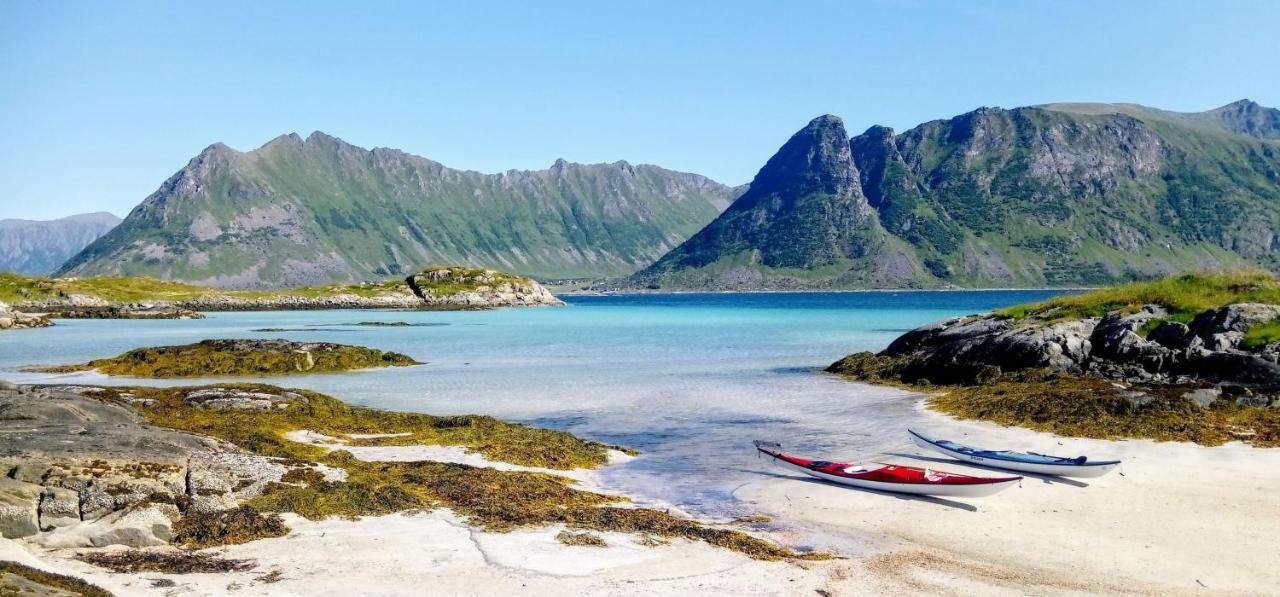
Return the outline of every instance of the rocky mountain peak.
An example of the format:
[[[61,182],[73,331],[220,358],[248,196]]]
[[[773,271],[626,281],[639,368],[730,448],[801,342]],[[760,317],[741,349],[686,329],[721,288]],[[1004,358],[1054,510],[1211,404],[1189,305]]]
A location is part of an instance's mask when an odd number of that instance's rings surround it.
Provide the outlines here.
[[[1233,132],[1261,139],[1280,139],[1280,110],[1263,106],[1249,99],[1242,99],[1205,113],[1209,117],[1220,122],[1222,126]]]
[[[815,118],[791,137],[759,171],[750,186],[750,191],[739,200],[749,202],[768,197],[782,197],[786,202],[812,194],[845,195],[851,192],[860,193],[857,170],[852,158],[847,133],[842,120],[830,114]]]

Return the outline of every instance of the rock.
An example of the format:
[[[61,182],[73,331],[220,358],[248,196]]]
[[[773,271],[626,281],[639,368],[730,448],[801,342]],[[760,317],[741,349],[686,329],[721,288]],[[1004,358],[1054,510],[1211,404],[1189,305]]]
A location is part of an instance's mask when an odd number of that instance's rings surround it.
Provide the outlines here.
[[[1221,396],[1220,392],[1218,388],[1201,388],[1183,394],[1183,397],[1194,402],[1202,407],[1208,407]]]
[[[1192,333],[1189,327],[1185,324],[1173,321],[1163,321],[1148,334],[1147,339],[1160,345],[1173,350],[1186,350],[1204,343],[1199,337]]]
[[[45,327],[53,324],[46,317],[35,315],[31,315],[15,310],[6,303],[0,300],[0,330],[15,329],[38,327]]]
[[[1205,341],[1210,350],[1222,350],[1235,347],[1239,340],[1250,327],[1273,320],[1280,316],[1280,305],[1256,303],[1236,303],[1203,312],[1195,317],[1189,326],[1190,331]],[[1234,332],[1238,334],[1222,336]]]
[[[38,509],[43,489],[38,485],[15,480],[5,477],[0,477],[0,537],[11,539],[26,537],[36,534],[40,531]]]
[[[1176,372],[1201,380],[1213,382],[1229,382],[1265,386],[1280,386],[1280,365],[1257,355],[1235,351],[1229,352],[1205,352],[1188,356],[1185,362],[1178,365]]]
[[[147,504],[115,512],[98,520],[81,522],[75,525],[58,528],[48,533],[43,533],[29,540],[33,543],[50,548],[104,547],[110,545],[122,545],[130,547],[145,547],[165,545],[173,538],[172,525],[179,515],[177,508],[170,504]]]
[[[191,511],[207,512],[228,509],[236,506],[239,501],[261,495],[269,483],[276,482],[290,469],[279,460],[251,454],[225,452],[198,455],[192,458],[187,471],[186,489]]]
[[[307,399],[303,396],[294,392],[282,391],[278,393],[268,393],[217,387],[198,390],[190,392],[185,396],[185,401],[192,406],[213,410],[243,410],[264,411],[287,407],[289,403],[299,402],[306,403]]]
[[[45,487],[39,505],[39,526],[42,531],[49,531],[55,528],[74,525],[81,522],[78,491],[56,487]]]
[[[79,491],[81,518],[86,521],[98,519],[108,515],[115,511],[115,497],[106,491],[104,486],[91,481],[88,485]]]
[[[50,463],[46,461],[35,459],[28,459],[20,462],[15,466],[10,471],[8,476],[19,481],[35,484],[43,484],[47,476],[51,473],[52,467]]]
[[[1094,330],[1090,338],[1095,356],[1123,362],[1137,367],[1148,373],[1161,372],[1177,358],[1175,352],[1157,343],[1146,339],[1138,335],[1137,331],[1152,320],[1166,316],[1167,312],[1164,308],[1154,305],[1148,305],[1137,313],[1129,315],[1111,313],[1103,317]]]

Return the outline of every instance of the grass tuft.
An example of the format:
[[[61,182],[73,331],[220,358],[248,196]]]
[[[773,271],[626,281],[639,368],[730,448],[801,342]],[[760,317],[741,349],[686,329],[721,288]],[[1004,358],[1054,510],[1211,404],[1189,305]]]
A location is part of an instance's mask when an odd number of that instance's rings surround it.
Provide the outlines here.
[[[1233,303],[1252,302],[1280,304],[1280,280],[1270,273],[1242,271],[1241,272],[1188,274],[1147,282],[1127,284],[1075,295],[1060,296],[1041,303],[1009,307],[995,312],[999,316],[1017,319],[1032,317],[1055,321],[1100,317],[1114,311],[1131,314],[1147,304],[1159,304],[1170,311],[1169,320],[1188,322],[1199,312]]]

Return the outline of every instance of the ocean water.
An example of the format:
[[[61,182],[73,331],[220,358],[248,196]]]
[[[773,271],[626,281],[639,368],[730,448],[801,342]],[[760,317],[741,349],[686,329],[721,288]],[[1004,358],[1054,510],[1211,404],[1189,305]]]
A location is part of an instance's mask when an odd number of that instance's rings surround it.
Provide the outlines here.
[[[97,374],[49,375],[20,372],[25,365],[72,363],[111,356],[136,347],[186,343],[208,338],[286,338],[302,341],[333,341],[402,352],[428,364],[417,367],[265,379],[261,381],[322,391],[354,404],[441,414],[479,413],[569,431],[584,437],[640,449],[642,457],[602,471],[606,485],[652,503],[668,504],[705,516],[733,516],[741,511],[732,498],[733,490],[764,472],[750,444],[753,439],[777,440],[793,451],[855,461],[909,448],[903,429],[918,417],[906,392],[852,383],[821,372],[822,368],[848,353],[881,349],[902,332],[932,321],[1055,296],[1055,291],[959,291],[955,292],[911,292],[658,294],[566,297],[569,307],[460,312],[326,311],[215,313],[194,321],[60,320],[53,328],[0,332],[0,378],[22,382],[73,382],[168,385],[206,383],[212,380],[155,381],[105,377]],[[427,323],[417,327],[364,327],[351,325],[363,321]],[[283,328],[289,331],[259,332],[259,328]]]

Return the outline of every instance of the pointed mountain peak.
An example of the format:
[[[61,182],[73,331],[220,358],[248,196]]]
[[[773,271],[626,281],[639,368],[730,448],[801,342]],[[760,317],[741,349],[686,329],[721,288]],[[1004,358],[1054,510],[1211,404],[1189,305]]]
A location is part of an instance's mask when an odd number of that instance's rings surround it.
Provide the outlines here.
[[[304,144],[302,138],[296,133],[282,134],[262,145],[259,150],[287,147],[300,147]]]
[[[880,125],[872,125],[861,135],[859,137],[871,139],[885,140],[886,139],[893,139],[895,135],[895,132],[893,128]]]
[[[841,194],[857,187],[857,172],[850,154],[849,139],[842,120],[834,115],[823,115],[811,121],[788,140],[757,174],[744,198],[777,195],[792,197],[814,194]]]
[[[1263,107],[1252,100],[1245,98],[1229,103],[1217,109],[1220,110],[1228,110],[1249,111],[1256,110]]]
[[[1280,139],[1280,110],[1263,106],[1249,99],[1243,99],[1209,111],[1201,115],[1217,121],[1224,127],[1233,132],[1261,139]]]

